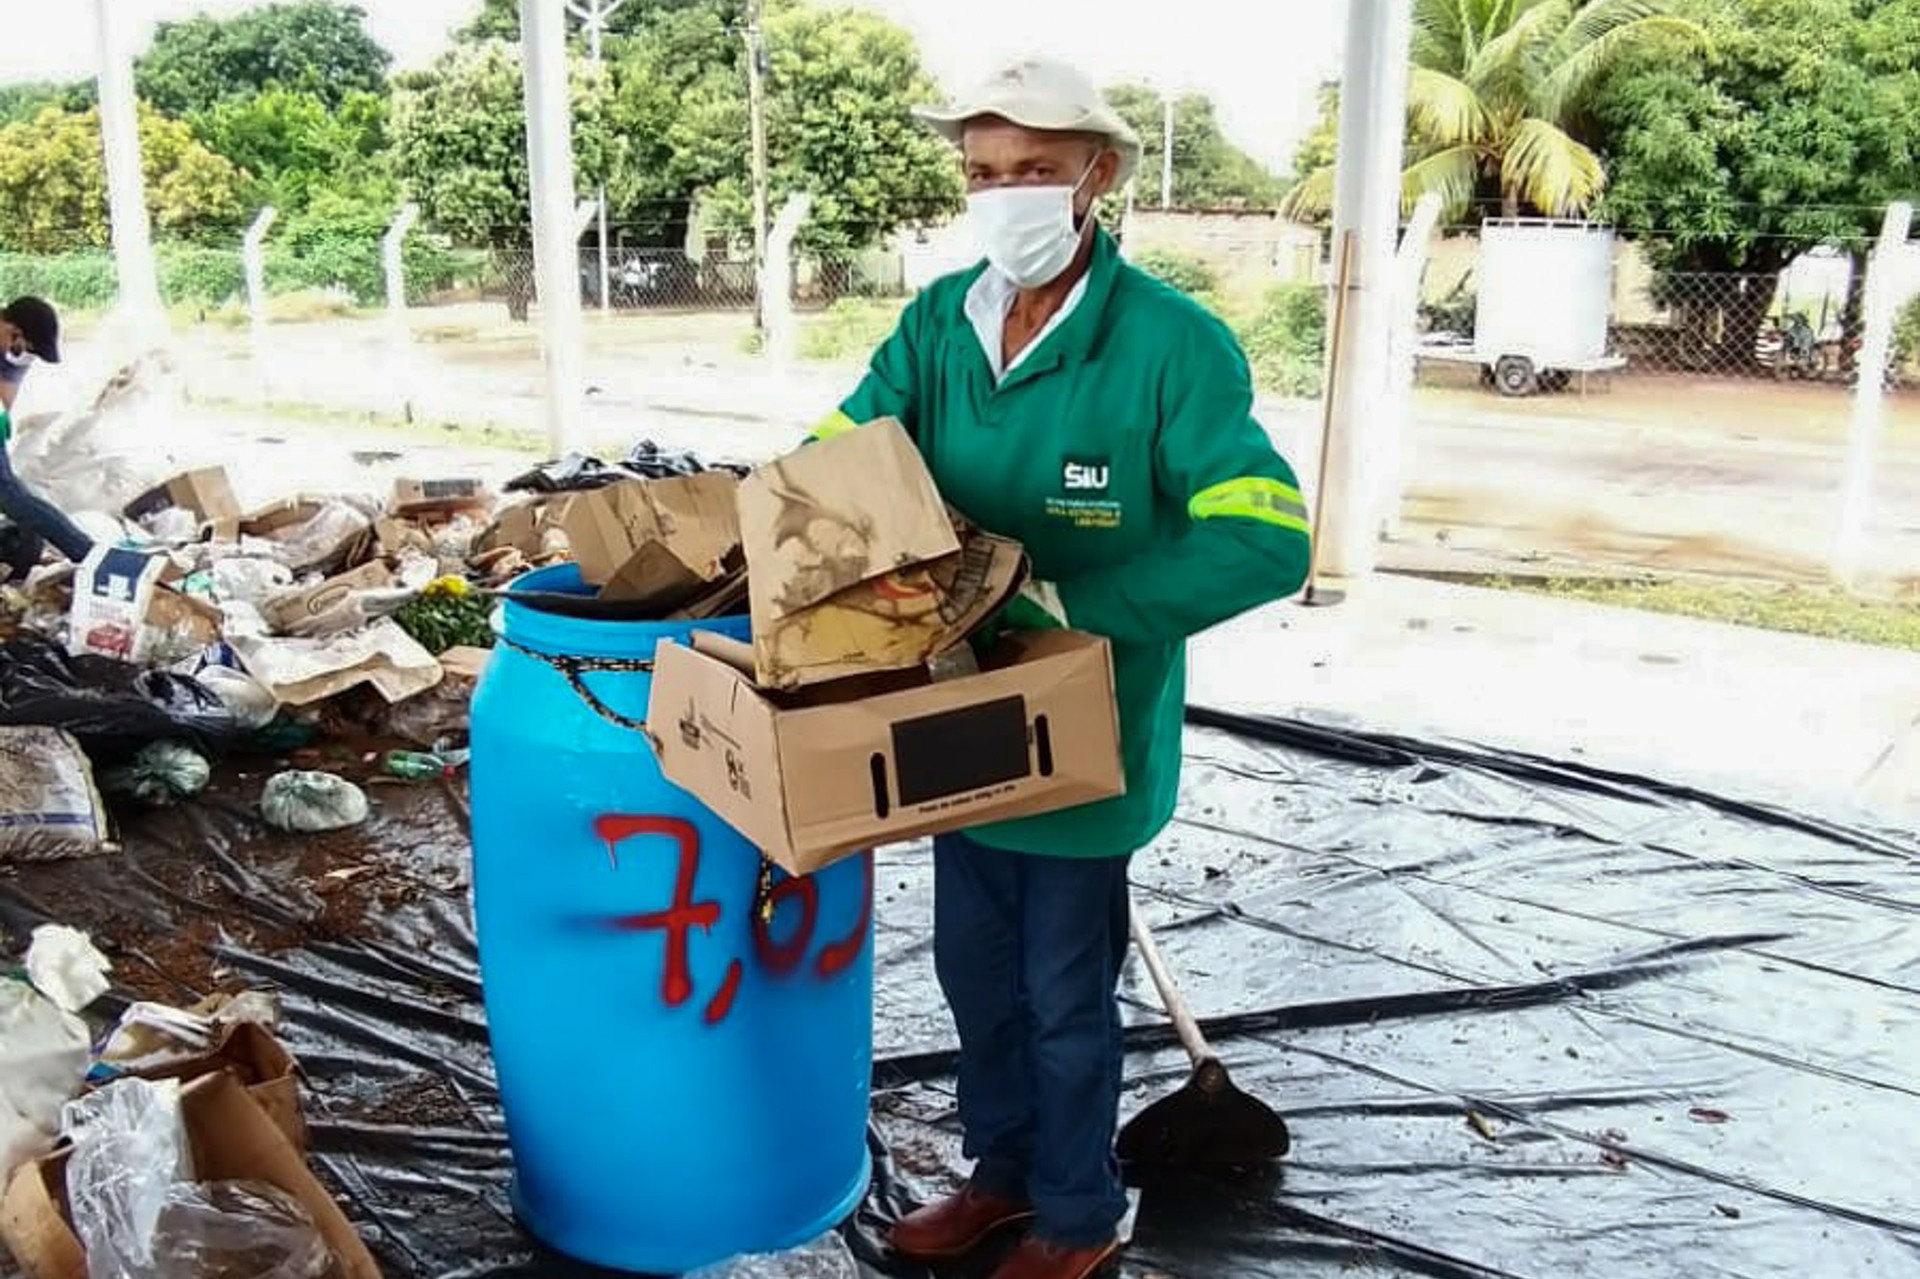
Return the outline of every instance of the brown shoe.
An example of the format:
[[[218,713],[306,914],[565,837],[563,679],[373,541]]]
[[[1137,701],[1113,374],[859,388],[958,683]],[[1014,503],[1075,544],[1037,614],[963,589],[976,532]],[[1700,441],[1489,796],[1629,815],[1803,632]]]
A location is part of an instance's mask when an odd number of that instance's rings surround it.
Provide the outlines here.
[[[933,1261],[956,1259],[971,1253],[999,1230],[1031,1219],[1034,1211],[1026,1204],[989,1195],[968,1184],[954,1195],[909,1214],[894,1227],[890,1240],[895,1251],[910,1260]]]
[[[1111,1263],[1121,1250],[1117,1241],[1098,1247],[1079,1249],[1062,1248],[1030,1236],[993,1274],[993,1279],[1091,1279]]]

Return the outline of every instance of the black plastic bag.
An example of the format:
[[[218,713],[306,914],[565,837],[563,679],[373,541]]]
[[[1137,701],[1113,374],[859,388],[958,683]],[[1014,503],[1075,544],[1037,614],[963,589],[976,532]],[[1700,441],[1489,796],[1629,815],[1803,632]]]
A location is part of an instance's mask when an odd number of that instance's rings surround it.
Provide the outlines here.
[[[708,464],[692,452],[667,452],[652,440],[644,440],[637,444],[621,464],[624,469],[642,478],[659,479],[688,476],[714,471],[729,472],[742,477],[748,472],[748,468],[725,464]]]
[[[509,481],[505,488],[510,492],[528,492],[546,495],[589,491],[634,478],[653,480],[689,476],[717,470],[744,477],[750,468],[733,464],[709,464],[690,451],[669,452],[650,440],[642,440],[620,464],[611,466],[597,458],[577,453],[544,464]]]
[[[595,490],[632,477],[620,468],[609,466],[598,458],[576,453],[544,464],[510,480],[506,486],[507,491],[552,494]]]
[[[96,765],[128,762],[145,747],[159,741],[183,742],[208,757],[223,754],[245,737],[229,708],[210,690],[190,677],[164,671],[146,670],[106,658],[90,656],[71,657],[44,639],[22,635],[0,646],[0,725],[30,725],[60,728],[75,736]]]

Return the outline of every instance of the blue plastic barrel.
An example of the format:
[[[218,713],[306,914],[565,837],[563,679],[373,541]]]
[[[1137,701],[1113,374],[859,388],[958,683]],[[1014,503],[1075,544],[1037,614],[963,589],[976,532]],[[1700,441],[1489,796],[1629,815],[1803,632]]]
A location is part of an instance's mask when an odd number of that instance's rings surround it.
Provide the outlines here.
[[[484,1000],[515,1169],[514,1204],[523,1224],[547,1246],[591,1264],[643,1273],[678,1273],[743,1253],[782,1251],[815,1238],[849,1215],[866,1191],[872,1017],[872,860],[857,857],[800,881],[767,870],[758,852],[691,796],[666,781],[635,726],[645,716],[655,646],[688,637],[689,624],[586,621],[508,601],[497,624],[502,639],[473,701],[471,760],[475,899]],[[523,576],[517,591],[590,594],[572,565]],[[698,625],[745,639],[744,617]]]

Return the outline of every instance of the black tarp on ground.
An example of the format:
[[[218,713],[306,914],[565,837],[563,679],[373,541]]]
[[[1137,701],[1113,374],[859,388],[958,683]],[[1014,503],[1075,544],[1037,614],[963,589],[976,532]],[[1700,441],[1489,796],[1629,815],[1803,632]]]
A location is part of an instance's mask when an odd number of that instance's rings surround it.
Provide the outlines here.
[[[1242,1086],[1287,1111],[1297,1148],[1279,1176],[1259,1184],[1179,1180],[1145,1188],[1128,1276],[1888,1276],[1920,1275],[1920,838],[1847,828],[1566,765],[1283,724],[1199,716],[1179,823],[1134,867],[1143,905]],[[141,819],[121,856],[24,870],[0,879],[0,920],[12,937],[48,917],[89,929],[114,952],[129,992],[181,1001],[223,980],[281,987],[289,1041],[308,1073],[317,1155],[392,1276],[565,1276],[578,1270],[526,1244],[504,1206],[508,1166],[485,1050],[458,797],[437,788],[380,790],[375,824],[348,836],[295,840],[264,831],[246,813],[256,776],[193,808]],[[886,853],[879,866],[877,1119],[883,1172],[851,1238],[874,1274],[916,1276],[886,1264],[873,1241],[901,1204],[941,1191],[957,1170],[947,1023],[930,975],[930,870],[915,851]],[[1177,1085],[1186,1070],[1137,969],[1127,979],[1135,1013],[1131,1106]]]

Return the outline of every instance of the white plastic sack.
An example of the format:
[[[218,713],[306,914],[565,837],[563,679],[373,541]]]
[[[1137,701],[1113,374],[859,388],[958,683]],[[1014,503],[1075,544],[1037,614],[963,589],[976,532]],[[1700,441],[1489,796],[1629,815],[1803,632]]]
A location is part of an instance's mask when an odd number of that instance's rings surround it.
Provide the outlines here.
[[[216,598],[223,606],[230,602],[242,602],[258,608],[274,595],[289,588],[294,580],[292,571],[283,564],[268,558],[234,557],[217,561],[210,569]]]
[[[68,513],[122,510],[128,503],[183,469],[183,461],[170,450],[180,438],[180,383],[168,357],[158,352],[121,362],[96,383],[98,390],[67,410],[16,419],[16,434],[8,449],[15,469],[27,483]]]
[[[199,537],[202,525],[201,519],[195,513],[176,507],[170,507],[153,514],[140,522],[142,527],[155,541],[172,545],[182,545],[194,542]]]
[[[87,933],[64,925],[46,924],[34,929],[25,963],[28,979],[39,992],[66,1013],[79,1013],[108,991],[111,963],[93,944]]]
[[[63,1105],[82,1087],[89,1067],[89,1034],[82,1020],[65,1012],[23,980],[0,978],[0,1184],[4,1184],[15,1169],[52,1149]]]
[[[209,666],[195,673],[196,680],[214,694],[231,711],[238,726],[249,731],[265,728],[277,717],[279,707],[273,693],[258,681],[241,671],[225,666]]]

